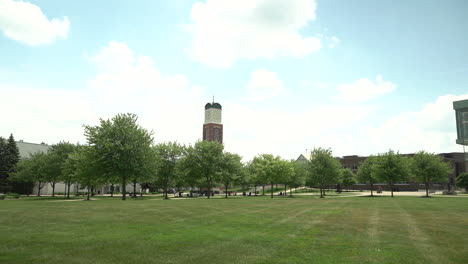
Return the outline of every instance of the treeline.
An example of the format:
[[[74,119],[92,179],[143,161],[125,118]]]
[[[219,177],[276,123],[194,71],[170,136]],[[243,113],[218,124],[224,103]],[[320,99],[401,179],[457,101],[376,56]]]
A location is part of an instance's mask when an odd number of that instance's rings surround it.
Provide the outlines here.
[[[357,176],[349,169],[343,169],[339,160],[334,158],[330,149],[316,148],[310,152],[310,159],[301,161],[283,159],[278,156],[267,154],[258,155],[245,164],[238,154],[226,152],[223,145],[217,142],[199,141],[192,145],[186,146],[173,142],[154,144],[153,133],[138,125],[138,117],[133,114],[120,114],[109,120],[100,120],[99,126],[84,126],[87,145],[80,145],[63,142],[53,145],[47,153],[35,153],[28,159],[18,161],[19,156],[16,151],[16,164],[10,154],[10,163],[5,162],[7,155],[0,155],[2,173],[9,182],[35,182],[40,196],[40,190],[48,183],[52,188],[52,195],[55,195],[55,185],[62,181],[67,187],[66,195],[70,198],[70,186],[75,183],[87,189],[88,197],[98,186],[109,186],[113,197],[114,186],[121,186],[122,199],[126,200],[128,183],[132,185],[133,198],[137,195],[137,183],[144,188],[156,188],[162,191],[166,200],[171,189],[203,190],[209,199],[214,188],[222,186],[227,199],[229,188],[240,187],[244,190],[253,189],[257,195],[257,187],[262,187],[262,193],[269,187],[272,199],[276,184],[282,184],[285,190],[301,186],[308,186],[320,189],[321,198],[325,196],[325,188],[333,184],[349,186],[358,182],[371,184],[372,189],[375,182],[385,182],[389,184],[393,194],[394,184],[402,181],[415,180],[426,183],[427,196],[430,183],[446,181],[452,168],[437,155],[424,152],[420,152],[411,157],[406,157],[392,151],[368,158],[361,164]],[[0,140],[0,153],[7,153],[6,146],[15,142],[10,136],[11,140]]]

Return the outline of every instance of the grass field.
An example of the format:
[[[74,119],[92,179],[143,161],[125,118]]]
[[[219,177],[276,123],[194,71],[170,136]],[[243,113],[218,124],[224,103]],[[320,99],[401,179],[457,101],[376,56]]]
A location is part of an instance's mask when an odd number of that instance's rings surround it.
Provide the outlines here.
[[[417,197],[374,198],[364,197],[333,197],[321,199],[303,196],[294,198],[239,197],[227,199],[176,199],[165,201],[159,198],[131,199],[123,201],[106,197],[95,201],[64,201],[60,199],[42,199],[26,198],[0,201],[0,263],[259,263],[468,263],[468,197],[454,197],[421,198]]]

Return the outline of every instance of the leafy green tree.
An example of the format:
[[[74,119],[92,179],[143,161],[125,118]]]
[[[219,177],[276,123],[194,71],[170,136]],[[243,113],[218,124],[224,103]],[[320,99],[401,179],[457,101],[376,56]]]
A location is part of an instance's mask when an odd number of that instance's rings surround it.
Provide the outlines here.
[[[226,151],[223,155],[223,161],[222,159],[221,169],[220,182],[223,183],[225,190],[224,189],[225,194],[225,198],[228,198],[228,191],[229,185],[233,183],[242,176],[242,173],[243,165],[241,161],[241,157],[239,155],[227,152]]]
[[[73,144],[66,142],[59,142],[58,144],[52,145],[47,154],[46,155],[46,181],[49,182],[52,188],[52,196],[55,196],[55,186],[57,182],[63,181],[69,187],[70,182],[67,183],[67,178],[63,171],[64,165],[70,154],[74,151],[75,147]]]
[[[47,154],[40,152],[30,155],[32,156],[28,159],[21,160],[18,164],[16,172],[12,174],[13,176],[13,180],[19,182],[36,182],[38,190],[37,196],[40,196],[40,192],[47,182]]]
[[[97,155],[94,148],[90,146],[85,146],[81,145],[76,148],[74,152],[69,155],[69,160],[65,165],[71,167],[67,169],[75,169],[75,178],[80,185],[87,188],[87,200],[90,200],[90,196],[94,187],[105,181],[105,178],[99,176],[103,175],[102,167],[99,166],[98,161]]]
[[[412,172],[415,177],[422,182],[424,182],[426,189],[426,197],[429,197],[429,187],[432,182],[437,181],[446,181],[451,170],[450,166],[443,160],[441,156],[434,154],[428,153],[424,151],[420,151],[412,157]]]
[[[466,172],[464,173],[462,173],[457,176],[457,181],[456,185],[461,188],[465,188],[465,192],[466,190],[468,193],[468,173]]]
[[[393,193],[394,191],[394,184],[399,181],[402,181],[408,178],[410,174],[410,164],[407,158],[404,157],[398,153],[396,153],[392,150],[389,150],[388,152],[378,156],[376,161],[375,168],[375,173],[378,179],[388,183],[391,189],[391,197],[394,197]]]
[[[331,149],[315,148],[311,152],[311,154],[308,166],[308,170],[310,179],[310,183],[314,185],[319,187],[320,191],[320,197],[324,199],[324,190],[326,186],[332,184],[336,183],[339,178],[340,174],[341,165],[339,161],[333,157]]]
[[[214,141],[197,141],[193,147],[191,146],[187,148],[187,152],[183,162],[185,174],[192,179],[188,181],[195,182],[199,182],[206,186],[208,193],[207,197],[210,198],[213,185],[219,182],[223,163],[223,152],[224,146],[218,142]]]
[[[371,193],[371,197],[373,197],[373,185],[377,180],[375,172],[375,166],[377,159],[378,158],[374,156],[370,156],[360,164],[359,169],[357,175],[357,177],[360,182],[367,183],[370,185]]]
[[[284,181],[285,174],[289,174],[292,170],[287,161],[282,160],[279,156],[274,156],[270,154],[262,154],[255,157],[252,161],[252,168],[253,172],[256,176],[262,182],[268,183],[270,186],[270,192],[271,198],[273,198],[274,184],[280,183]]]
[[[356,184],[356,176],[354,172],[351,169],[347,168],[343,168],[341,172],[341,179],[340,183],[345,187],[348,187],[353,185]]]
[[[164,194],[164,199],[168,199],[168,190],[169,186],[174,185],[178,174],[177,166],[185,151],[183,146],[175,142],[169,142],[167,143],[160,143],[153,147],[155,154],[156,175],[156,179],[157,185],[162,187]]]
[[[85,135],[89,144],[93,148],[96,159],[96,164],[105,175],[113,177],[115,176],[119,177],[122,187],[122,200],[126,200],[126,186],[129,181],[134,181],[146,173],[151,166],[151,146],[153,141],[152,134],[137,124],[138,119],[135,114],[120,114],[109,120],[100,119],[100,126],[85,126]]]
[[[297,188],[297,187],[305,185],[307,176],[307,167],[306,163],[295,161],[297,160],[291,160],[290,162],[293,169],[293,171],[291,175],[288,179],[287,183],[290,187],[291,188]],[[292,189],[290,189],[290,195],[292,198],[293,194]]]

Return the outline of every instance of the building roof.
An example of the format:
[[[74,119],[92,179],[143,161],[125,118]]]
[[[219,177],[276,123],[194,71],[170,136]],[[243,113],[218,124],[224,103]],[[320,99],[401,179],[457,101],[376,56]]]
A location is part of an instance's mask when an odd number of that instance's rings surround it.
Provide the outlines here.
[[[47,153],[50,147],[49,145],[45,144],[30,143],[21,141],[16,141],[17,146],[19,150],[20,156],[21,159],[25,159],[30,157],[31,155],[32,154],[40,152]]]
[[[454,101],[453,103],[453,107],[455,110],[459,109],[468,108],[468,99],[466,100]]]

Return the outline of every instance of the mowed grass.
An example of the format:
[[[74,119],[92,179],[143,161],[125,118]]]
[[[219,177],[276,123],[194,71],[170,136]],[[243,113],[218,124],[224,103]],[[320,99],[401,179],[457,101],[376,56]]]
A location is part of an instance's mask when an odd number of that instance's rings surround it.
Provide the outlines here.
[[[377,198],[361,197],[335,197],[324,199],[308,197],[285,198],[249,197],[238,197],[226,199],[176,199],[165,201],[159,198],[152,198],[122,201],[117,199],[105,198],[94,201],[63,201],[59,199],[26,199],[0,201],[0,263],[258,263],[468,263],[468,198],[454,197],[421,198],[417,197],[381,197]]]

